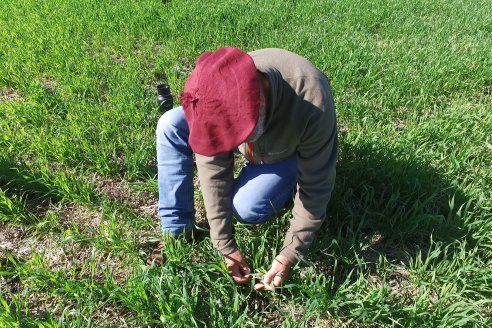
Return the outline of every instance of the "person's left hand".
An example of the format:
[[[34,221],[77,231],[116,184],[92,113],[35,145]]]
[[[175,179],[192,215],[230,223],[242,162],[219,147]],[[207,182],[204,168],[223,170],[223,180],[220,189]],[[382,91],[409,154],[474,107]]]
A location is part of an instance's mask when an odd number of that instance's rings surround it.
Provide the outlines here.
[[[254,289],[257,290],[265,289],[266,290],[273,291],[277,287],[281,286],[284,280],[285,280],[292,265],[292,264],[286,257],[282,255],[278,255],[274,260],[272,264],[271,268],[265,275],[260,283],[255,284]]]

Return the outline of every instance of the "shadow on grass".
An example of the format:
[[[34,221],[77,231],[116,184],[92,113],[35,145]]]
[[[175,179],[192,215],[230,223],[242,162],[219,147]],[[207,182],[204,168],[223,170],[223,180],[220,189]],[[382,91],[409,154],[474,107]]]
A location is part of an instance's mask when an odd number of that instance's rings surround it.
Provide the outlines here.
[[[425,259],[431,240],[449,244],[465,236],[464,223],[456,213],[460,207],[469,201],[464,193],[443,178],[429,165],[424,163],[415,155],[405,160],[397,158],[402,156],[367,144],[359,147],[343,145],[337,169],[337,183],[327,211],[328,217],[311,249],[309,260],[313,262],[321,272],[325,272],[335,276],[335,280],[339,283],[345,280],[349,272],[359,265],[357,258],[361,259],[371,274],[375,271],[379,257],[383,256],[389,263],[406,265],[421,252],[421,256]],[[341,264],[333,271],[334,258]]]
[[[380,146],[374,147],[369,144],[358,146],[351,146],[342,142],[342,150],[337,168],[337,185],[328,209],[328,218],[320,230],[308,256],[308,261],[312,263],[317,272],[335,280],[330,284],[329,293],[333,293],[346,281],[350,272],[362,265],[364,274],[377,274],[378,261],[381,256],[393,264],[408,266],[411,260],[420,255],[424,260],[432,240],[448,245],[466,236],[465,224],[457,213],[458,209],[469,201],[464,193],[444,178],[430,165],[425,163],[415,155],[409,155],[404,152],[395,153]],[[266,225],[252,226],[236,225],[240,245],[253,269],[268,269],[272,259],[271,249],[280,249],[291,212],[291,206],[278,213],[276,219],[270,219]],[[247,298],[247,313],[253,318],[260,310],[262,316],[272,315],[273,321],[278,319],[278,309],[282,309],[283,301],[291,295],[298,298],[303,278],[299,277],[302,270],[292,276],[291,282],[297,286],[284,294],[285,298],[276,298],[269,294],[251,292],[251,288],[246,287],[238,291]],[[206,321],[209,311],[208,304],[199,301],[198,317]],[[205,223],[200,235],[195,236],[195,240],[200,241],[207,236],[207,226]],[[211,261],[210,257],[195,260],[200,263]],[[351,275],[350,281],[358,278],[357,273]],[[246,303],[242,303],[242,309],[246,309]],[[146,245],[149,254],[151,245]],[[210,275],[208,270],[204,277]]]
[[[34,172],[22,164],[17,163],[13,160],[4,156],[0,156],[0,189],[4,191],[5,195],[10,198],[12,197],[16,198],[23,203],[25,211],[34,214],[38,217],[44,216],[49,208],[49,204],[55,204],[61,201],[61,197],[55,193],[46,183],[46,179],[43,175]],[[28,224],[30,222],[23,222]]]

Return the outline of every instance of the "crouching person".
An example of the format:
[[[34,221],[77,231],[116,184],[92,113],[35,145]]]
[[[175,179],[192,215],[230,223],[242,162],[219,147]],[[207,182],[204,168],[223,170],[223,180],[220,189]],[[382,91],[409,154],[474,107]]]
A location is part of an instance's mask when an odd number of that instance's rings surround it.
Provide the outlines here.
[[[193,153],[195,158],[213,245],[223,256],[233,279],[241,285],[250,281],[250,267],[235,243],[232,215],[241,221],[249,223],[262,223],[284,206],[295,194],[292,219],[281,249],[261,282],[254,286],[258,289],[281,285],[293,264],[303,258],[326,216],[326,208],[334,187],[338,144],[335,109],[330,83],[327,77],[306,59],[288,51],[279,49],[263,49],[246,53],[237,48],[228,47],[201,54],[180,96],[181,106],[168,111],[160,118],[157,128],[157,150],[159,201],[158,210],[163,232],[175,236],[190,233],[194,226]],[[233,176],[234,150],[239,150],[247,161],[236,180]]]

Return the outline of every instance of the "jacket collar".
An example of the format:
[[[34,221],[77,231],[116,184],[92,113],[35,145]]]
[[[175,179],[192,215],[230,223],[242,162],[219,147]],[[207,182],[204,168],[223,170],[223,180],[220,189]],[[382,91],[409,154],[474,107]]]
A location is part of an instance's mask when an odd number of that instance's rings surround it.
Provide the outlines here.
[[[280,72],[274,68],[270,67],[266,69],[260,68],[262,67],[257,67],[258,70],[266,75],[269,80],[270,84],[270,96],[269,94],[270,99],[269,104],[267,110],[265,122],[265,130],[267,130],[268,126],[272,120],[275,112],[277,108],[282,95],[281,94],[281,87],[282,77]]]

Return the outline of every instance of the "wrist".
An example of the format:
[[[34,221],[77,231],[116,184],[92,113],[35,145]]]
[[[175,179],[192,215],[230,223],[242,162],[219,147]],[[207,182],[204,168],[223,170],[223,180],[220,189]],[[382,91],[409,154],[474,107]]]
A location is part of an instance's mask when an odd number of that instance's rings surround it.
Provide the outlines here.
[[[301,256],[296,252],[286,247],[286,248],[283,249],[278,256],[279,257],[280,256],[287,260],[291,265],[297,263],[300,259],[301,261]]]
[[[222,240],[218,240],[220,241],[215,240],[213,241],[213,245],[216,250],[223,256],[228,255],[238,250],[238,248],[235,240],[234,237],[232,237],[226,241]]]

